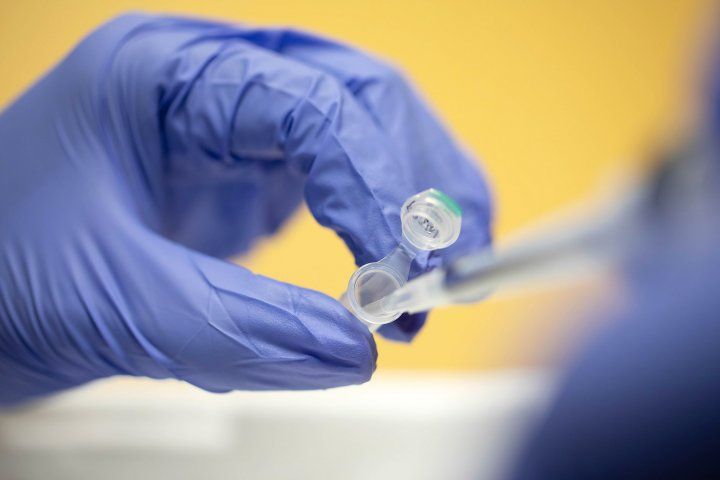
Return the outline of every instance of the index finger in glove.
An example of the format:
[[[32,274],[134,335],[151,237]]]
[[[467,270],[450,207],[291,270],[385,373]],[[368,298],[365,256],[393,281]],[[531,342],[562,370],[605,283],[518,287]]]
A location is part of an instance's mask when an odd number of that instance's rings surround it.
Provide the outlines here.
[[[159,91],[162,115],[160,137],[166,145],[165,160],[172,171],[188,171],[214,164],[240,165],[249,161],[257,162],[281,160],[304,177],[306,202],[318,222],[335,230],[345,241],[359,263],[377,260],[393,249],[400,239],[399,211],[403,201],[417,190],[409,164],[399,161],[396,151],[369,114],[347,88],[332,75],[259,47],[243,39],[241,30],[236,27],[204,22],[162,20],[155,29],[151,18],[139,30],[141,34],[127,36],[113,64],[136,75],[134,86],[149,92],[145,99],[152,102]],[[121,74],[110,78],[127,78]]]

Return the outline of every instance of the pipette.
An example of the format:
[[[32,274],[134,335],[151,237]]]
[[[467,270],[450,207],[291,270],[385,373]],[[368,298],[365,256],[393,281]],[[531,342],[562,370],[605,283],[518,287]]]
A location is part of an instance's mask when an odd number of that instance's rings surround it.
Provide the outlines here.
[[[564,279],[571,279],[616,265],[627,253],[645,242],[652,233],[651,226],[661,218],[681,217],[684,222],[702,222],[707,214],[708,178],[715,178],[707,172],[713,165],[715,145],[704,142],[694,142],[684,145],[680,151],[671,151],[646,177],[627,185],[623,193],[615,192],[616,201],[603,203],[593,212],[581,208],[580,214],[568,215],[543,222],[530,233],[520,234],[518,240],[496,250],[486,249],[457,259],[445,267],[433,270],[362,306],[364,315],[382,322],[386,319],[394,319],[403,312],[416,313],[438,306],[482,300],[492,293],[503,293],[540,285],[552,285]]]
[[[497,250],[488,249],[457,259],[444,268],[439,268],[420,276],[382,298],[364,307],[370,314],[381,316],[405,312],[414,313],[428,310],[441,305],[475,302],[483,299],[494,292],[505,292],[559,281],[602,268],[624,251],[625,243],[631,239],[633,226],[628,223],[629,210],[592,217],[590,221],[574,223],[570,220],[550,222],[536,233],[525,236],[519,241]]]

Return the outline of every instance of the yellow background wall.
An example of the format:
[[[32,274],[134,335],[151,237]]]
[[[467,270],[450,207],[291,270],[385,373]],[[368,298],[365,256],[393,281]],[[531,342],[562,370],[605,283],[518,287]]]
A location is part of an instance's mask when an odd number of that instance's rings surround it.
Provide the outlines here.
[[[0,0],[0,106],[8,103],[77,42],[88,31],[111,16],[132,9],[198,14],[247,23],[297,26],[344,39],[394,61],[410,75],[462,142],[481,158],[492,179],[497,203],[497,234],[502,235],[544,213],[585,194],[611,165],[640,156],[654,135],[680,110],[686,78],[682,73],[692,64],[697,30],[710,13],[711,0],[489,0],[353,2],[309,0],[301,1],[234,0],[230,1],[86,1]],[[491,301],[477,306],[445,309],[434,313],[426,329],[411,347],[380,342],[380,368],[428,368],[473,369],[536,363],[552,358],[579,328],[580,320],[570,318],[576,296],[567,292]],[[341,293],[354,267],[351,258],[335,235],[315,225],[307,211],[300,212],[277,239],[265,242],[250,258],[240,260],[256,271],[335,295]]]

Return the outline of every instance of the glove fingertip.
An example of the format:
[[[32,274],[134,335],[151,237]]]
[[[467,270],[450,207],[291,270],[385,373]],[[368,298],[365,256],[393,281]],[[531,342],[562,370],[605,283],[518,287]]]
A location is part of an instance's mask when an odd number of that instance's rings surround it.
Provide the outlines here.
[[[317,353],[323,351],[322,360],[329,370],[338,371],[343,379],[343,384],[357,384],[366,382],[370,379],[375,369],[377,357],[377,348],[373,337],[369,330],[336,300],[319,292],[307,290],[302,290],[302,295],[295,295],[295,312],[302,320],[305,326],[311,333],[320,348]]]

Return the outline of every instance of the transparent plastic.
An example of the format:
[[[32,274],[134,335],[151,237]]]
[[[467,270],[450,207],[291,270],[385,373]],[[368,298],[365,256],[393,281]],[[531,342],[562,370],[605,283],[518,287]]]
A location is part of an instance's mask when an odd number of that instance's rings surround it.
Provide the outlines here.
[[[444,248],[453,244],[459,236],[461,225],[461,211],[456,202],[437,189],[428,189],[409,198],[401,208],[402,240],[395,250],[379,261],[366,264],[361,267],[351,276],[347,290],[341,298],[341,302],[360,320],[373,330],[384,324],[392,322],[400,316],[401,312],[388,314],[375,307],[377,301],[403,286],[407,281],[413,259],[420,250],[429,251]]]

